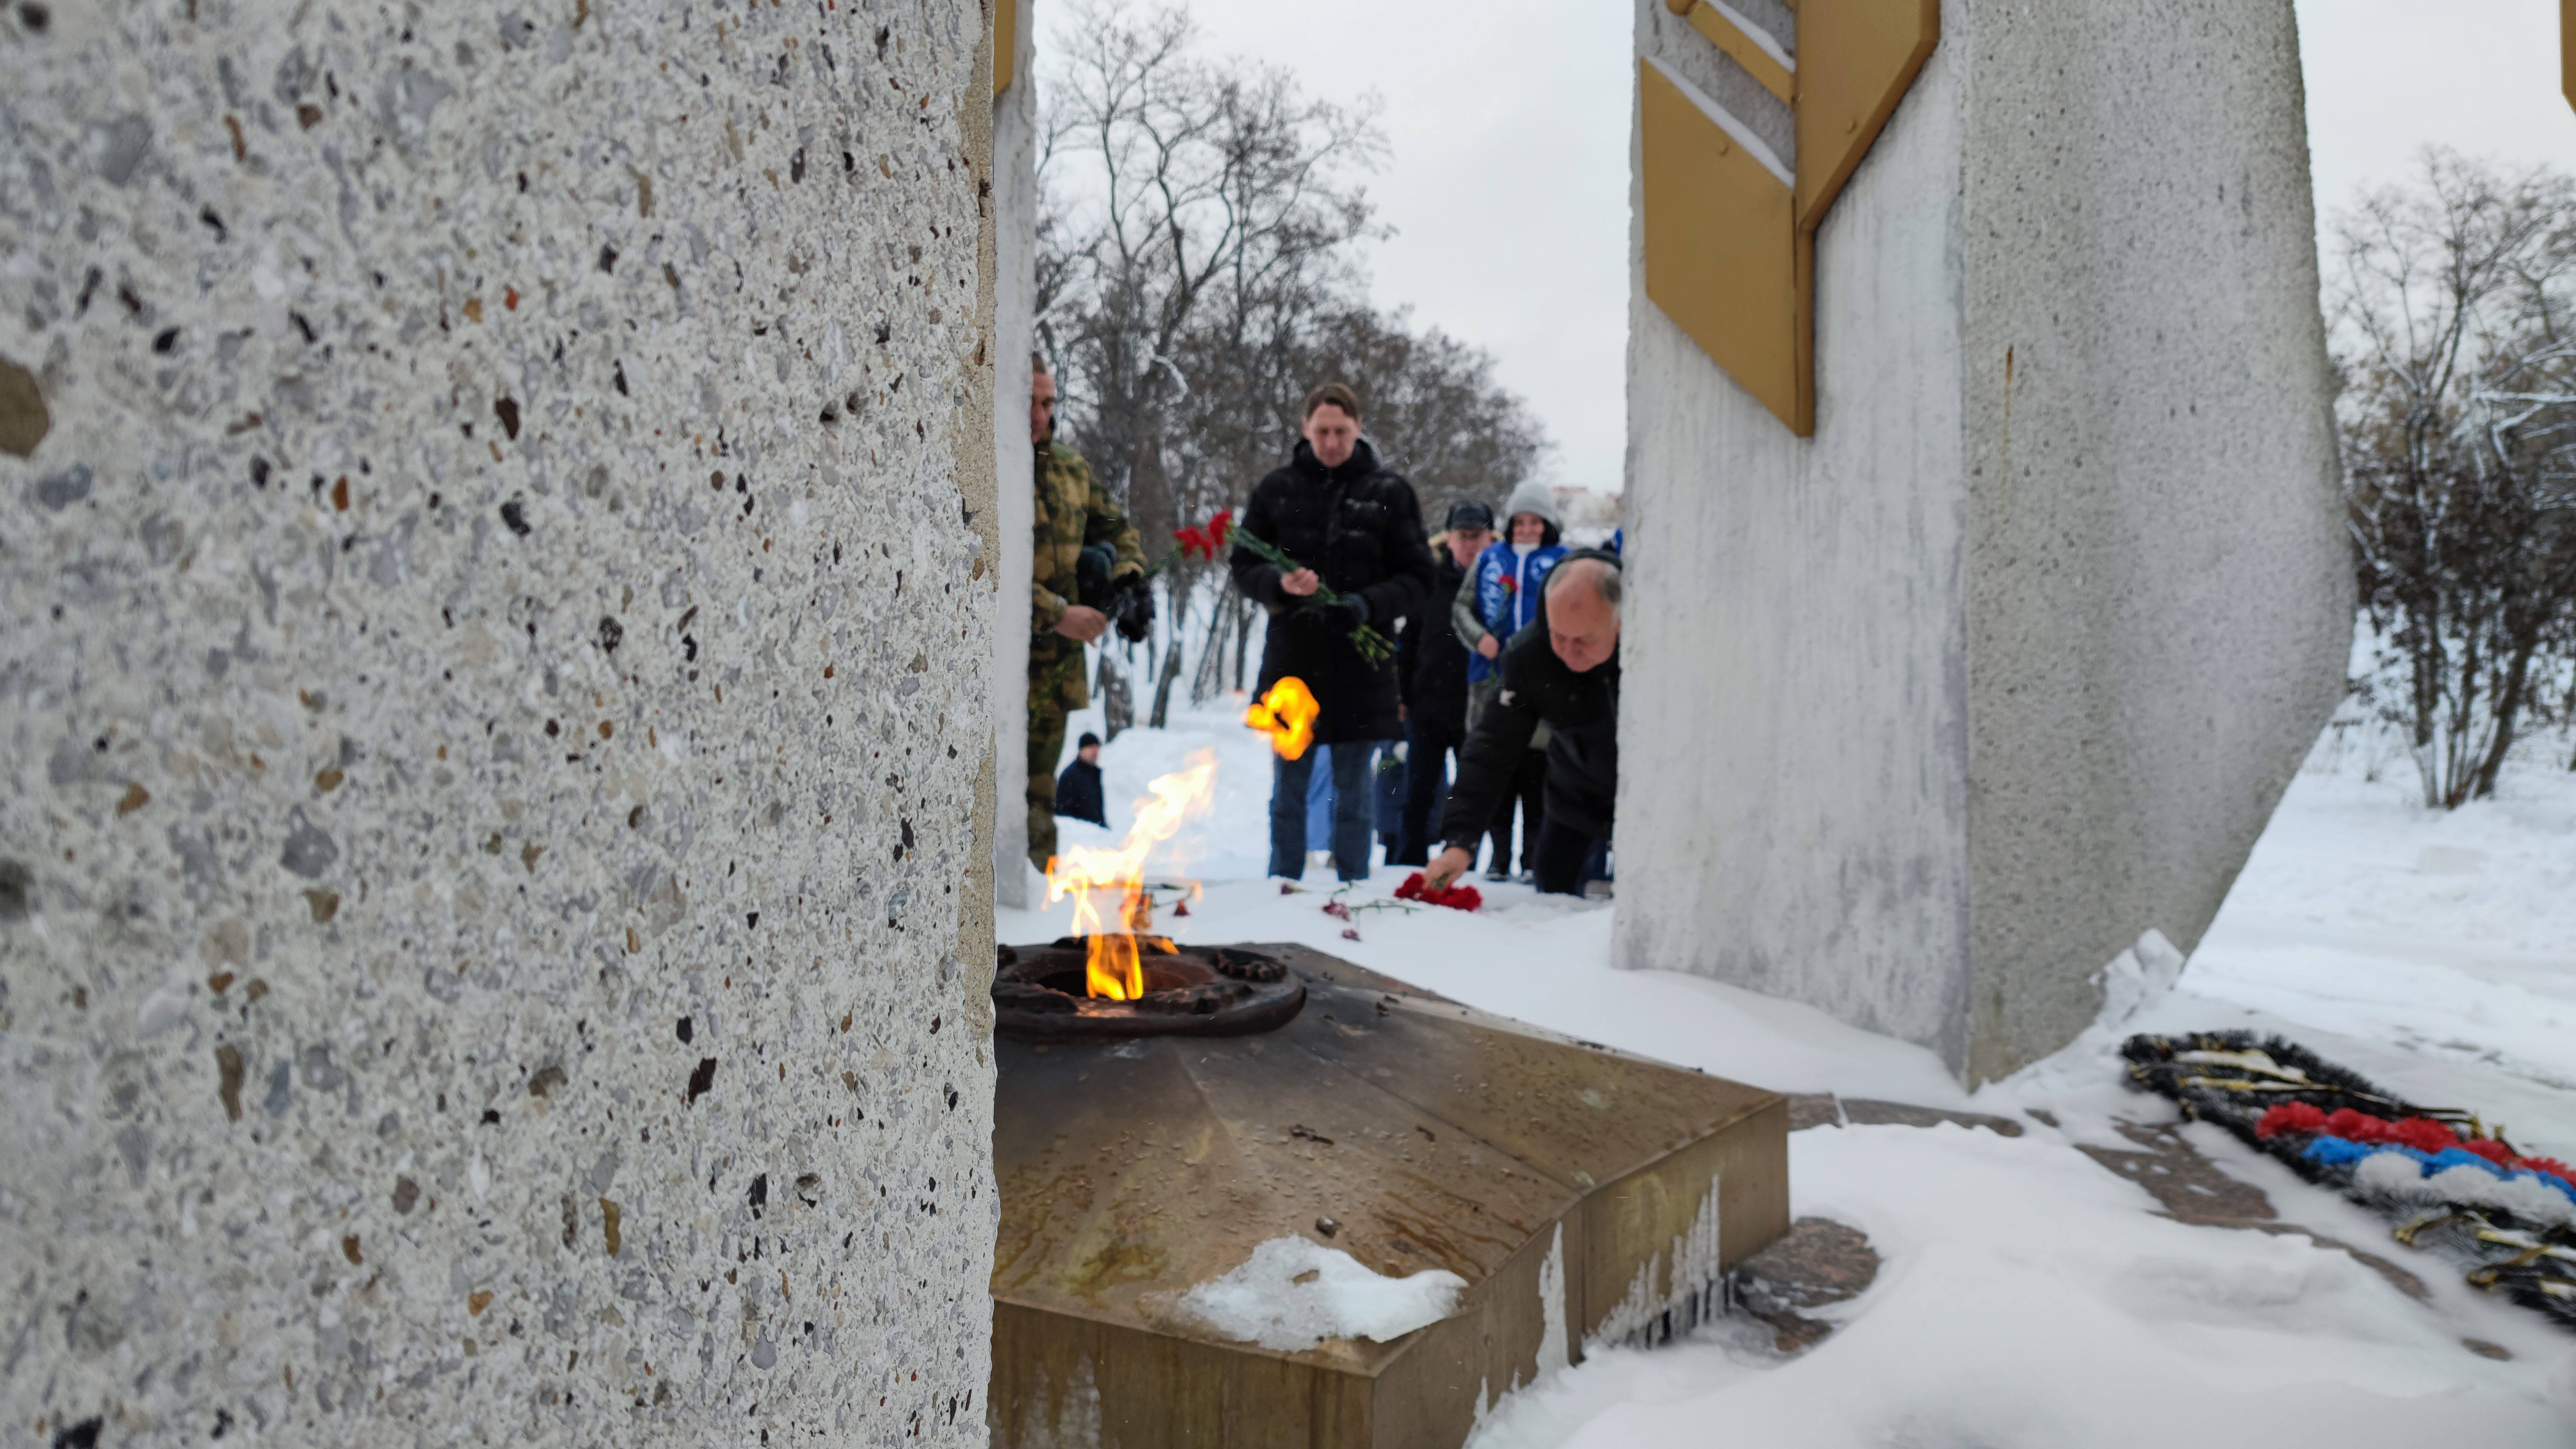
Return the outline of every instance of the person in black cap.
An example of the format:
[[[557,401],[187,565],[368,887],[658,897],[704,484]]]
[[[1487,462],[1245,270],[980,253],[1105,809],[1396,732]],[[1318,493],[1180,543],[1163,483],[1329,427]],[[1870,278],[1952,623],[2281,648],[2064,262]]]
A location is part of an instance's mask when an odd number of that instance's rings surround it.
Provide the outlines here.
[[[1103,779],[1098,760],[1101,742],[1096,735],[1086,732],[1079,736],[1077,758],[1066,766],[1057,781],[1053,813],[1059,817],[1086,821],[1106,827]]]
[[[1456,632],[1451,603],[1467,580],[1470,567],[1495,537],[1493,511],[1482,502],[1462,501],[1450,506],[1443,533],[1432,540],[1437,569],[1429,601],[1408,617],[1399,638],[1398,673],[1407,738],[1406,759],[1407,786],[1399,842],[1389,864],[1424,866],[1438,822],[1433,817],[1448,784],[1448,757],[1465,741],[1469,654]]]

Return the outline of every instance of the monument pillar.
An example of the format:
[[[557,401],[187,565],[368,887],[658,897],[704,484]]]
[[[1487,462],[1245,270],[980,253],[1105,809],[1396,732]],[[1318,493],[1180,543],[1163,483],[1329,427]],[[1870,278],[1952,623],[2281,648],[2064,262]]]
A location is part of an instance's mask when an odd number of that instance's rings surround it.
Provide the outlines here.
[[[993,107],[993,210],[998,244],[994,315],[994,413],[999,542],[993,664],[994,757],[999,784],[992,853],[996,899],[1003,905],[1021,909],[1033,905],[1023,790],[1027,775],[1027,669],[1033,564],[1033,452],[1026,421],[1035,330],[1036,175],[1035,171],[1036,85],[1032,73],[1034,0],[988,0],[1010,23],[996,32],[996,47],[1007,46],[1008,65],[996,65]]]
[[[2289,2],[2007,7],[1975,0],[1750,0],[1729,8],[1641,0],[1627,485],[1635,607],[1626,641],[1616,958],[1626,966],[1690,970],[1815,1004],[1854,1024],[1929,1045],[1970,1083],[1999,1077],[2067,1042],[2098,1010],[2096,972],[2150,927],[2191,948],[2342,689],[2351,622],[2294,20]]]
[[[0,13],[0,1066],[11,1107],[0,1127],[0,1415],[30,1444],[809,1441],[982,1443],[995,1195],[990,1168],[991,654],[997,564],[989,13],[948,0],[819,7],[57,2]]]

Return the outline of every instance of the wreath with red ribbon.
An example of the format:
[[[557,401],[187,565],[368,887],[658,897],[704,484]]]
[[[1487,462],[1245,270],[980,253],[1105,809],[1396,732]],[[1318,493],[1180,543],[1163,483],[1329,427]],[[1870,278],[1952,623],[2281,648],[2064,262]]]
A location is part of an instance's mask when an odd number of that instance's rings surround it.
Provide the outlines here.
[[[2278,1037],[2235,1032],[2132,1036],[2121,1048],[2134,1084],[2174,1099],[2187,1117],[2215,1122],[2311,1181],[2332,1187],[2393,1221],[2395,1239],[2411,1248],[2433,1250],[2461,1265],[2469,1284],[2510,1297],[2576,1332],[2576,1171],[2560,1160],[2516,1151],[2502,1130],[2472,1112],[2417,1106]]]

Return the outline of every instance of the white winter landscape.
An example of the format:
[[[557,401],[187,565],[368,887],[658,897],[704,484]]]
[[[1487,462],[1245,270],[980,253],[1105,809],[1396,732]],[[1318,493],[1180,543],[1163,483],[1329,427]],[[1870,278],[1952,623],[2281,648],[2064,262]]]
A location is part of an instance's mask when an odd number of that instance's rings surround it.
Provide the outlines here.
[[[1190,917],[1157,922],[1182,941],[1297,940],[1489,1011],[1782,1092],[1830,1092],[2013,1117],[2026,1129],[2016,1139],[1962,1126],[1817,1126],[1790,1136],[1792,1212],[1859,1228],[1884,1260],[1870,1289],[1820,1311],[1837,1329],[1801,1356],[1780,1357],[1759,1325],[1730,1320],[1658,1350],[1593,1348],[1581,1364],[1502,1401],[1472,1441],[1473,1449],[1699,1444],[1784,1446],[2377,1445],[2565,1446],[2576,1442],[2576,1343],[2529,1312],[2465,1286],[2456,1268],[2393,1243],[2386,1223],[2201,1123],[2179,1129],[2211,1162],[2266,1194],[2283,1221],[2402,1263],[2431,1289],[2419,1302],[2347,1253],[2304,1237],[2185,1225],[2078,1147],[2135,1148],[2112,1124],[2174,1121],[2171,1103],[2127,1089],[2115,1048],[2130,1031],[2244,1028],[2276,1032],[2421,1102],[2475,1109],[2529,1153],[2576,1158],[2576,785],[2563,740],[2538,740],[2489,800],[2446,814],[2422,808],[2412,767],[2363,725],[2329,731],[2291,787],[2217,919],[2172,986],[2009,1080],[1966,1094],[1926,1049],[1846,1027],[1817,1011],[1682,974],[1617,972],[1608,964],[1613,903],[1539,899],[1526,886],[1487,886],[1483,911],[1362,909],[1354,941],[1322,910],[1333,883],[1318,869],[1295,895],[1264,879],[1268,746],[1238,724],[1239,708],[1175,716],[1172,729],[1125,731],[1104,750],[1111,830],[1066,824],[1066,845],[1113,841],[1149,780],[1209,745],[1221,759],[1214,808],[1148,863],[1148,876],[1205,882]],[[1045,940],[1066,931],[1069,905],[999,915],[1000,940]],[[1382,865],[1349,901],[1388,900],[1404,873]]]

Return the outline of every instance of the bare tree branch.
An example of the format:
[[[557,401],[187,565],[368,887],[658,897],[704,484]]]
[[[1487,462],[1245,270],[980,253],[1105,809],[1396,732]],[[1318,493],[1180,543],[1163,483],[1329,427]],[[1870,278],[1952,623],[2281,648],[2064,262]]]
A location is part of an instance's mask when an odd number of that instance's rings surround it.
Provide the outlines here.
[[[1052,51],[1064,58],[1042,80],[1039,334],[1064,387],[1063,427],[1149,541],[1237,502],[1294,444],[1304,391],[1329,376],[1352,382],[1367,403],[1369,430],[1389,465],[1412,474],[1429,512],[1467,492],[1497,502],[1535,467],[1545,441],[1520,401],[1492,383],[1490,359],[1435,332],[1420,336],[1363,302],[1358,248],[1384,234],[1362,183],[1387,156],[1374,96],[1347,101],[1309,96],[1286,71],[1251,60],[1205,61],[1186,12],[1113,0],[1074,0]],[[1156,722],[1164,711],[1184,620],[1208,631],[1191,689],[1201,698],[1229,684],[1220,640],[1234,637],[1238,656],[1248,608],[1210,564],[1177,560],[1163,575],[1169,598]]]

